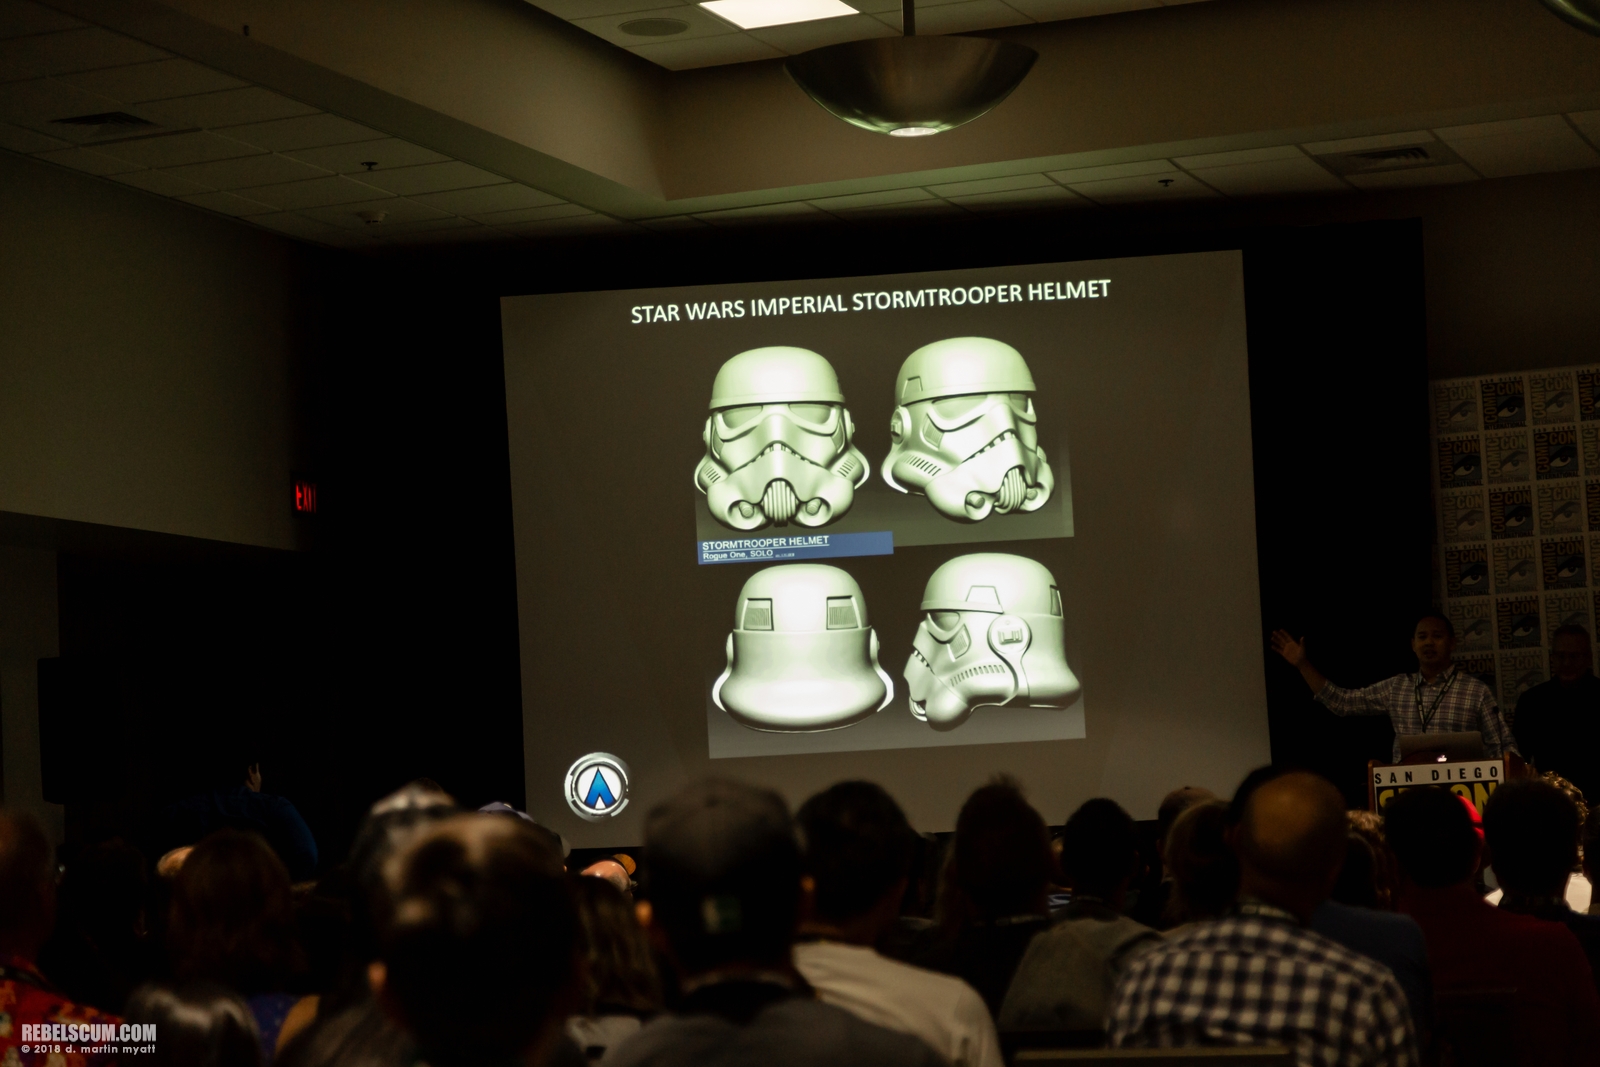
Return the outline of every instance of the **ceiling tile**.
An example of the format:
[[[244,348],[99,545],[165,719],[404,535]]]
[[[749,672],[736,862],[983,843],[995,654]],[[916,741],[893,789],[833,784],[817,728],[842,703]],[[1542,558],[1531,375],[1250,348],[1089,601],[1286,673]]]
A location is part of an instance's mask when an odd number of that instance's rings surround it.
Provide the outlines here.
[[[0,80],[13,81],[168,58],[169,53],[122,35],[93,26],[85,28],[0,40]]]
[[[572,21],[588,17],[596,17],[648,10],[671,6],[692,6],[687,3],[675,5],[658,0],[539,0],[536,6],[564,20]]]
[[[311,238],[324,234],[337,231],[338,227],[300,214],[286,212],[275,214],[253,216],[248,219],[251,223],[293,236]]]
[[[1188,174],[1172,169],[1165,173],[1073,183],[1071,187],[1074,191],[1100,204],[1171,201],[1219,197],[1218,194]]]
[[[1593,146],[1600,147],[1600,110],[1569,114],[1567,117],[1588,140]]]
[[[982,179],[927,186],[932,192],[945,197],[1006,192],[1022,189],[1047,187],[1053,185],[1050,179],[1041,174],[1023,174],[986,179]]]
[[[720,36],[683,41],[669,40],[654,44],[629,46],[628,50],[669,70],[693,69],[707,66],[781,58],[785,53],[742,32]]]
[[[507,179],[458,161],[445,162],[386,170],[382,169],[363,175],[362,181],[397,194],[404,195],[477,187],[485,185],[504,183]]]
[[[696,230],[706,228],[709,224],[691,215],[679,215],[677,216],[665,216],[651,219],[637,220],[637,224],[653,231],[666,232],[678,232],[686,230]]]
[[[1168,173],[1174,169],[1169,160],[1158,159],[1049,172],[1049,177],[1063,184],[1068,184],[1117,178],[1129,178]]]
[[[173,197],[208,192],[207,188],[197,183],[175,177],[162,170],[141,169],[117,175],[111,176],[115,181],[162,196]]]
[[[285,119],[219,128],[226,136],[252,144],[266,150],[286,152],[325,146],[381,139],[385,135],[369,128],[331,114],[318,113]]]
[[[1427,167],[1362,174],[1350,174],[1345,179],[1360,188],[1368,190],[1420,187],[1477,181],[1480,176],[1465,164],[1451,164],[1446,166]]]
[[[794,54],[837,43],[896,35],[896,31],[880,20],[866,15],[851,16],[817,20],[752,30],[749,34],[790,54]]]
[[[38,79],[0,85],[0,119],[58,136],[62,139],[77,142],[100,137],[97,129],[85,127],[52,126],[51,120],[118,110],[121,106],[116,100],[86,91],[54,79]]]
[[[1052,183],[1047,186],[951,197],[950,202],[964,208],[981,210],[1023,208],[1033,205],[1072,206],[1091,207],[1090,202],[1062,187]]]
[[[305,216],[339,226],[358,229],[368,225],[358,214],[363,211],[380,211],[385,213],[384,222],[392,223],[415,222],[446,217],[446,213],[400,197],[309,209],[301,213]]]
[[[912,188],[886,190],[813,199],[807,202],[818,208],[832,212],[906,204],[917,201],[932,201],[937,198],[922,188]]]
[[[430,194],[420,194],[413,196],[417,201],[459,215],[472,215],[523,208],[535,208],[561,204],[561,198],[517,183],[504,183],[483,187]]]
[[[956,34],[979,30],[1031,23],[1030,18],[999,0],[961,0],[957,2],[935,5],[918,5],[916,27],[919,34],[933,35]],[[897,33],[902,29],[901,11],[894,10],[873,15]]]
[[[191,127],[216,128],[285,118],[314,113],[316,109],[257,86],[249,86],[242,88],[194,95],[147,103],[140,107],[140,113],[172,127]]]
[[[381,199],[390,194],[341,175],[257,187],[242,187],[236,190],[239,195],[271,204],[282,210],[298,210]]]
[[[714,225],[737,225],[765,221],[788,220],[798,221],[807,219],[820,220],[827,217],[824,213],[804,202],[800,201],[696,213],[697,217]]]
[[[396,138],[383,138],[375,140],[294,150],[284,153],[297,159],[336,173],[359,173],[368,171],[364,163],[376,163],[374,170],[404,167],[448,161],[449,157]]]
[[[0,122],[0,148],[21,153],[31,153],[69,146],[68,142],[17,126]]]
[[[8,0],[0,6],[0,39],[59,31],[83,27],[87,25],[79,20],[27,0]]]
[[[520,236],[486,226],[469,224],[468,228],[461,227],[411,231],[397,234],[386,234],[385,244],[398,247],[426,245],[451,245],[517,242]]]
[[[237,189],[327,176],[324,171],[284,156],[273,154],[263,154],[234,159],[194,164],[170,169],[173,175],[202,183],[214,189]]]
[[[55,163],[92,174],[103,176],[121,173],[141,168],[117,158],[86,149],[78,148],[70,148],[39,153],[32,157]]]
[[[1177,157],[1172,160],[1182,168],[1192,170],[1199,168],[1265,162],[1288,159],[1293,160],[1306,159],[1305,155],[1293,144],[1272,147]]]
[[[1485,177],[1502,177],[1600,166],[1600,154],[1579,136],[1561,116],[1552,115],[1439,129],[1434,132],[1463,159]]]
[[[526,238],[554,237],[580,233],[619,230],[626,225],[608,216],[596,214],[590,215],[507,225],[499,228]]]
[[[1194,174],[1207,184],[1228,196],[1246,197],[1306,193],[1348,191],[1349,187],[1314,161],[1296,152],[1297,157],[1217,167],[1192,168]]]
[[[1102,15],[1162,6],[1160,0],[1005,0],[1010,6],[1040,22]]]
[[[488,228],[472,220],[455,216],[444,217],[408,222],[397,222],[386,219],[383,223],[371,225],[365,230],[380,238],[387,239],[408,235],[439,231],[467,229],[482,230]]]
[[[272,206],[229,192],[209,192],[200,194],[177,197],[183,201],[216,212],[237,217],[253,216],[273,213],[277,210]]]
[[[129,104],[244,87],[247,83],[186,59],[176,58],[59,76],[63,81]]]
[[[577,204],[567,203],[561,203],[542,207],[469,215],[475,220],[487,225],[500,226],[525,222],[547,221],[553,219],[593,214],[589,209]]]
[[[154,167],[178,166],[262,154],[255,147],[203,131],[190,132],[135,138],[100,146],[100,150],[133,163]]]
[[[624,47],[667,40],[678,41],[735,33],[737,29],[695,5],[684,6],[660,7],[571,20],[573,24],[611,43]],[[640,36],[627,33],[620,28],[622,24],[645,18],[674,18],[688,25],[683,32],[665,37]]]
[[[1436,140],[1431,131],[1422,130],[1306,143],[1300,146],[1309,154],[1317,156],[1369,151],[1417,144]]]

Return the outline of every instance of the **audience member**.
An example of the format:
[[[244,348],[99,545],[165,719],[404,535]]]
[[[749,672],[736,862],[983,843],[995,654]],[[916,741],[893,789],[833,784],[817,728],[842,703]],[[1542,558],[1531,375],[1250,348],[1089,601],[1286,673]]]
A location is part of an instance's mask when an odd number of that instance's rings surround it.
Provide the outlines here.
[[[1385,808],[1386,835],[1402,870],[1400,909],[1415,918],[1425,935],[1436,997],[1492,992],[1513,986],[1512,1011],[1523,1063],[1550,1065],[1592,1063],[1600,1052],[1600,1001],[1584,954],[1573,934],[1561,925],[1493,907],[1484,902],[1472,886],[1483,846],[1468,811],[1456,795],[1442,789],[1418,788],[1402,792]],[[1441,1027],[1440,1037],[1448,1042],[1451,1036]]]
[[[1122,914],[1128,887],[1140,869],[1136,827],[1131,817],[1111,799],[1089,799],[1067,820],[1061,836],[1061,867],[1072,901],[1059,912],[1056,924],[1032,939],[1016,971],[998,1017],[1002,1031],[1053,1030],[1092,1030],[1101,1028],[1116,981],[1130,960],[1162,939],[1154,930]]]
[[[947,873],[942,937],[906,961],[960,977],[980,993],[993,1015],[997,1016],[1016,968],[1033,937],[1049,926],[1048,893],[1055,864],[1046,824],[1013,781],[1003,778],[975,790],[959,812]]]
[[[110,1012],[121,1012],[129,994],[151,974],[157,964],[146,936],[145,911],[146,885],[144,857],[120,838],[84,847],[67,863],[58,892],[59,908],[54,932],[39,953],[39,968],[57,988],[73,1000]]]
[[[127,1018],[129,1023],[154,1024],[156,1037],[151,1052],[134,1057],[135,1062],[156,1067],[259,1067],[264,1063],[255,1022],[246,1004],[227,988],[209,983],[196,983],[178,987],[147,985],[135,990],[128,1001]]]
[[[1224,918],[1194,924],[1132,960],[1119,983],[1110,1022],[1110,1041],[1118,1047],[1266,1044],[1288,1045],[1301,1067],[1335,1063],[1353,1065],[1413,1065],[1419,1061],[1412,1024],[1402,993],[1387,969],[1305,928],[1314,910],[1329,894],[1342,861],[1346,824],[1342,795],[1324,779],[1294,771],[1260,784],[1243,802],[1235,837],[1241,872],[1239,905]]]
[[[290,988],[305,966],[296,934],[289,875],[275,853],[258,834],[224,829],[199,842],[173,882],[167,934],[175,975],[179,982],[207,981],[222,984],[245,997],[259,1033],[264,1061],[272,1060],[284,1021],[301,997]]]
[[[789,1067],[793,1065],[894,1067],[901,1064],[931,1067],[944,1061],[921,1040],[872,1025],[836,1006],[818,1000],[793,965],[791,951],[800,900],[801,857],[787,806],[776,793],[729,781],[709,780],[690,786],[649,813],[645,828],[650,918],[680,974],[684,996],[674,1011],[657,1018],[608,1056],[613,1067]]]
[[[1373,906],[1381,910],[1395,911],[1395,895],[1399,882],[1398,866],[1384,836],[1382,815],[1366,810],[1352,810],[1347,813],[1351,834],[1360,838],[1366,843],[1373,861],[1372,875],[1376,901]],[[1335,899],[1339,898],[1336,890]]]
[[[615,859],[607,858],[593,863],[580,872],[582,876],[605,880],[626,895],[632,892],[632,880],[629,871]]]
[[[1220,917],[1233,906],[1238,891],[1239,873],[1237,860],[1226,842],[1229,806],[1220,800],[1210,800],[1193,806],[1176,818],[1167,838],[1163,853],[1173,880],[1172,892],[1161,923],[1169,931],[1187,924]]]
[[[1542,772],[1556,772],[1571,781],[1586,797],[1600,796],[1600,681],[1593,672],[1590,633],[1580,625],[1563,625],[1553,633],[1549,657],[1552,678],[1525,691],[1517,701],[1514,731],[1520,752]]]
[[[1575,913],[1565,898],[1567,883],[1578,863],[1581,823],[1576,805],[1559,788],[1538,779],[1519,779],[1502,784],[1485,805],[1483,820],[1486,842],[1497,881],[1505,893],[1498,905],[1503,910],[1563,923],[1576,937],[1600,983],[1600,917]]]
[[[229,761],[216,788],[186,798],[163,811],[155,831],[157,853],[192,844],[221,829],[251,831],[260,835],[276,853],[295,882],[314,877],[319,863],[316,842],[298,809],[289,799],[264,792],[260,760],[252,753]]]
[[[567,1033],[590,1061],[603,1060],[608,1050],[638,1031],[643,1023],[662,1011],[661,989],[651,949],[629,897],[607,878],[585,876],[573,879],[573,892],[579,921],[582,968],[582,1000],[566,1024]]]
[[[0,1029],[0,1064],[21,1067],[86,1067],[115,1061],[114,1054],[46,1052],[34,1044],[28,1053],[21,1053],[25,1024],[120,1024],[119,1018],[73,1002],[54,990],[36,967],[38,953],[50,934],[56,911],[55,871],[50,844],[35,819],[27,814],[0,808],[0,1012],[4,1013],[6,1025]]]
[[[839,1006],[866,1021],[922,1039],[954,1067],[1000,1067],[1002,1061],[995,1026],[981,997],[962,980],[885,958],[874,947],[895,925],[907,884],[916,835],[896,803],[879,785],[857,781],[840,783],[806,801],[796,819],[803,839],[805,876],[809,887],[808,910],[794,953],[795,966],[825,1002]]]
[[[1216,799],[1215,794],[1201,787],[1186,786],[1170,791],[1158,806],[1155,845],[1156,854],[1160,864],[1159,881],[1153,886],[1141,893],[1129,914],[1133,919],[1151,928],[1161,928],[1171,899],[1174,882],[1166,858],[1167,839],[1173,825],[1181,814],[1197,804]]]
[[[434,1067],[466,1067],[515,1062],[531,1067],[582,1060],[562,1030],[562,1019],[573,1006],[573,981],[579,941],[578,922],[559,855],[522,821],[464,814],[429,827],[383,867],[387,896],[380,920],[381,960],[371,964],[369,979],[378,998],[415,1040],[422,1059]]]
[[[1584,874],[1593,888],[1587,913],[1591,915],[1600,915],[1600,803],[1590,810],[1585,822],[1582,843],[1582,862]]]

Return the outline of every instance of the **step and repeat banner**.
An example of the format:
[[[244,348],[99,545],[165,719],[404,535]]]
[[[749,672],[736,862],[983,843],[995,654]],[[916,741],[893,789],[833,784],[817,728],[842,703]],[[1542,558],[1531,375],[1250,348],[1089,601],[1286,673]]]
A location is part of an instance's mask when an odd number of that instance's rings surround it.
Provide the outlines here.
[[[1437,381],[1432,388],[1439,578],[1443,604],[1458,634],[1457,661],[1492,687],[1504,708],[1513,710],[1522,691],[1545,680],[1552,634],[1563,625],[1579,625],[1593,634],[1597,592],[1593,563],[1600,558],[1600,365]]]

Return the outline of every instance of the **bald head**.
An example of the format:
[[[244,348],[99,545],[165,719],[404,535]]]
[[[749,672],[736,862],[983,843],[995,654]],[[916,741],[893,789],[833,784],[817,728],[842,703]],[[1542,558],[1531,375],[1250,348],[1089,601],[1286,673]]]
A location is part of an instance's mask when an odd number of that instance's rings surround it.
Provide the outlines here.
[[[1330,885],[1343,861],[1346,845],[1347,825],[1342,794],[1324,778],[1305,772],[1290,772],[1258,786],[1245,805],[1239,830],[1238,851],[1244,869],[1262,880],[1304,890]]]

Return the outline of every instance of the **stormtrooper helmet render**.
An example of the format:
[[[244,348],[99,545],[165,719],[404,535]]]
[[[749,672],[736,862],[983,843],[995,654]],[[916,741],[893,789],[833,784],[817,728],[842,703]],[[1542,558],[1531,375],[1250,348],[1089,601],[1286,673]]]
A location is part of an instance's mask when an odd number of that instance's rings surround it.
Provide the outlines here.
[[[1054,477],[1038,440],[1033,398],[1035,384],[1025,360],[1015,348],[994,339],[960,336],[936,342],[915,350],[904,362],[896,378],[896,406],[891,423],[892,448],[880,467],[883,479],[896,490],[924,495],[942,515],[963,522],[980,522],[995,513],[1032,512],[1046,504],[1054,487]]]
[[[1063,611],[1060,590],[1049,570],[1034,560],[1012,554],[980,553],[961,556],[940,566],[929,579],[921,606],[926,618],[919,625],[905,672],[912,715],[942,730],[956,727],[978,706],[1022,706],[1066,708],[1076,696],[1081,686],[1065,660]]]
[[[844,515],[852,504],[854,491],[869,478],[869,464],[852,442],[854,430],[834,369],[823,356],[803,348],[774,346],[744,351],[723,364],[715,379],[703,438],[707,452],[696,469],[695,480],[715,520],[730,528],[747,531],[792,522],[805,527],[820,527]]]
[[[879,641],[868,622],[865,602],[858,583],[845,571],[828,565],[800,563],[767,567],[751,576],[740,591],[734,627],[726,642],[727,666],[712,687],[712,701],[742,725],[762,731],[817,732],[851,725],[881,710],[893,697],[893,681],[878,663]]]

